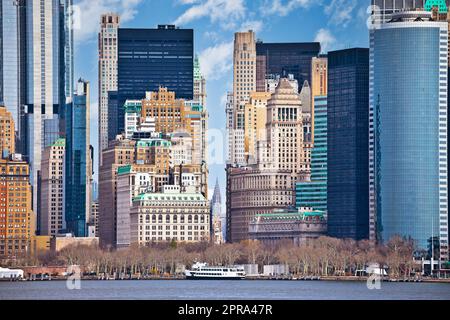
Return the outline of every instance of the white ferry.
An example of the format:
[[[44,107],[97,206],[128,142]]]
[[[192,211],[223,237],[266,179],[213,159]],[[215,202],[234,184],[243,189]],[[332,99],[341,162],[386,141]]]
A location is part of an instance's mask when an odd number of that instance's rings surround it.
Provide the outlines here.
[[[192,266],[192,270],[186,270],[185,273],[186,278],[190,280],[240,280],[245,279],[246,275],[244,269],[239,267],[230,267],[214,266],[210,266],[206,263],[196,263]]]
[[[6,268],[1,268],[0,266],[0,279],[4,280],[17,279],[23,279],[24,277],[24,271],[19,269],[15,270],[10,269]]]

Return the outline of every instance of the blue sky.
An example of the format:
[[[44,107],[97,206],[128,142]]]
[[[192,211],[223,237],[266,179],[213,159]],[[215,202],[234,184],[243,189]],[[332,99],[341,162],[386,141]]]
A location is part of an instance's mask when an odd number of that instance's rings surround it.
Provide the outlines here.
[[[153,28],[160,24],[175,24],[180,27],[193,28],[195,36],[195,49],[200,58],[202,71],[207,80],[208,108],[210,115],[209,128],[214,129],[225,130],[225,94],[232,89],[232,46],[234,32],[252,29],[257,33],[257,37],[265,42],[287,42],[320,41],[324,52],[354,47],[368,47],[367,10],[370,0],[193,0],[74,0],[74,4],[78,6],[80,14],[78,27],[75,31],[76,46],[75,51],[75,78],[83,78],[91,82],[91,143],[97,151],[98,113],[98,62],[97,39],[100,15],[107,12],[115,12],[121,15],[121,26],[132,28]],[[215,179],[219,178],[222,191],[225,187],[225,173],[223,164],[210,165],[210,190],[214,188]]]

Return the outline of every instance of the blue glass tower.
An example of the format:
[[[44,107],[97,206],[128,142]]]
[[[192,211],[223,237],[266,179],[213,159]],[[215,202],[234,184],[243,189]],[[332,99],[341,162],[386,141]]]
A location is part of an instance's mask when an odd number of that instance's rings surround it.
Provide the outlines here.
[[[357,240],[369,238],[368,179],[368,158],[369,148],[368,144],[369,122],[369,49],[355,48],[328,53],[328,192],[327,196],[328,216],[328,232],[330,236],[340,238],[348,238]]]
[[[317,211],[327,212],[327,96],[318,96],[314,98],[315,104],[315,113],[314,124],[315,128],[314,135],[314,147],[311,156],[311,182],[305,182],[297,183],[296,188],[296,208],[309,207]]]
[[[448,34],[447,23],[431,21],[431,14],[426,12],[405,12],[394,15],[392,21],[375,30],[371,41],[373,64],[373,75],[371,103],[373,110],[374,136],[371,145],[374,149],[374,169],[371,173],[374,184],[374,209],[377,226],[378,240],[387,241],[395,235],[410,237],[415,240],[419,248],[426,249],[430,238],[439,238],[442,258],[448,257],[448,223],[447,120]]]
[[[66,105],[66,145],[65,168],[65,216],[67,228],[67,232],[72,234],[77,237],[83,237],[87,235],[87,231],[86,226],[90,208],[90,187],[89,189],[91,175],[90,168],[89,121],[89,83],[81,80],[78,83],[77,93],[74,95],[73,102]]]
[[[175,92],[177,98],[188,100],[193,100],[194,91],[194,42],[192,29],[180,29],[170,25],[161,25],[156,29],[128,29],[120,28],[118,35],[118,83],[117,100],[113,105],[117,106],[117,124],[108,124],[109,137],[114,137],[124,131],[124,110],[123,106],[126,100],[144,99],[146,91],[158,91],[160,86],[167,87],[169,91]]]

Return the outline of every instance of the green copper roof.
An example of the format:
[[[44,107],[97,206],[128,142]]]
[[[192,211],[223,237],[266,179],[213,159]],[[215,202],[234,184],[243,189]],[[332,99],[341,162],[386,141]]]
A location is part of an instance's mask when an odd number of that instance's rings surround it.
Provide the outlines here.
[[[141,113],[142,107],[142,101],[127,100],[124,105],[125,112],[128,113]]]
[[[132,169],[132,165],[128,165],[120,167],[118,169],[118,175],[121,175],[131,173]]]
[[[65,140],[64,138],[60,138],[56,140],[52,145],[52,146],[57,147],[65,147]]]
[[[150,140],[139,140],[137,143],[137,147],[165,147],[169,148],[173,145],[172,144],[170,141],[161,139],[154,139]]]
[[[316,217],[323,218],[324,216],[324,212],[320,211],[314,211],[310,212],[308,211],[304,212],[300,212],[280,211],[275,210],[274,213],[262,214],[256,215],[256,217],[260,217],[264,219],[277,220],[304,220],[309,217]]]
[[[433,7],[438,7],[439,13],[447,13],[447,9],[446,2],[445,0],[427,0],[425,6],[425,10],[430,11],[431,11]]]

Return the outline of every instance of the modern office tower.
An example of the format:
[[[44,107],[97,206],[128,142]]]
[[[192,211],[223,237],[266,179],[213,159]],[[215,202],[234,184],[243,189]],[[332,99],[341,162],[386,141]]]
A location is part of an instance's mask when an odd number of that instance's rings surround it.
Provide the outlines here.
[[[218,244],[222,244],[224,241],[223,237],[222,224],[222,201],[219,182],[217,178],[210,206],[211,210],[211,219],[210,217],[211,225],[211,238],[213,243]]]
[[[131,242],[144,246],[157,242],[168,242],[173,241],[189,243],[207,241],[209,240],[210,232],[210,212],[209,201],[201,194],[193,192],[189,187],[185,193],[181,191],[179,186],[166,185],[163,189],[161,193],[144,193],[133,199],[133,205],[131,209],[130,230],[131,228]]]
[[[233,66],[234,70],[233,87],[233,107],[232,111],[233,125],[230,136],[231,140],[230,142],[229,155],[230,163],[234,165],[240,165],[245,164],[245,148],[244,144],[245,116],[244,112],[245,104],[250,100],[250,93],[256,91],[256,43],[255,34],[252,30],[247,32],[239,32],[235,34],[234,45]]]
[[[130,140],[120,140],[110,141],[110,145],[107,149],[103,150],[103,163],[100,168],[99,177],[99,223],[98,227],[100,244],[103,248],[114,248],[116,243],[117,221],[116,194],[117,188],[117,169],[122,166],[126,165],[133,164],[135,160],[135,142]]]
[[[369,49],[355,48],[328,53],[328,162],[328,192],[327,196],[328,218],[328,234],[333,237],[342,238],[349,238],[357,240],[369,238],[369,204],[368,199],[369,169],[368,164],[369,142],[368,144],[369,120],[368,100],[369,94]]]
[[[90,148],[90,132],[89,128],[90,116],[90,83],[80,79],[77,84],[77,90],[72,103],[67,104],[66,119],[66,145],[65,168],[65,215],[67,231],[71,233],[76,237],[83,237],[87,236],[87,225],[91,208],[92,162]]]
[[[370,210],[376,222],[378,241],[387,241],[395,235],[410,237],[415,240],[419,248],[427,249],[429,239],[439,239],[440,259],[448,261],[448,134],[447,130],[448,106],[448,26],[447,22],[432,21],[430,12],[411,11],[394,14],[391,22],[382,25],[374,31],[371,40],[371,68],[372,74],[370,88],[371,123],[374,127],[370,137],[370,146],[374,151],[370,161],[371,202]]]
[[[377,6],[376,10],[373,10],[373,14],[376,21],[378,25],[385,22],[389,21],[394,13],[410,9],[422,9],[425,7],[427,0],[371,0],[372,6]]]
[[[300,91],[305,81],[311,82],[311,61],[313,57],[317,57],[321,50],[320,43],[316,42],[310,43],[270,43],[256,42],[257,62],[266,67],[257,66],[258,72],[255,79],[257,83],[261,83],[268,75],[278,75],[282,77],[286,77],[290,74],[293,74],[300,86]]]
[[[272,94],[265,92],[251,92],[249,102],[245,104],[245,145],[246,163],[256,163],[257,153],[257,141],[266,141],[267,104]]]
[[[25,28],[26,14],[25,0],[15,1],[2,0],[0,3],[0,37],[2,40],[0,43],[0,103],[6,106],[9,112],[11,112],[15,125],[17,143],[23,136],[23,132],[21,115],[26,101],[26,49],[26,32]],[[18,144],[18,150],[23,153],[25,150],[21,148],[21,144]]]
[[[15,153],[15,123],[11,112],[9,112],[5,106],[0,105],[0,152],[1,156],[6,156],[10,154]]]
[[[38,226],[39,234],[43,236],[56,236],[65,229],[64,204],[64,171],[65,143],[65,139],[59,139],[50,146],[45,148],[42,157],[42,164],[40,188],[40,213],[38,217]]]
[[[124,130],[124,114],[123,105],[127,99],[142,99],[148,91],[157,91],[162,86],[175,93],[179,99],[192,100],[194,96],[193,88],[194,74],[193,29],[179,29],[172,25],[159,25],[157,29],[119,29],[118,38],[118,73],[117,112],[117,127],[116,132],[108,133],[114,135],[121,134]],[[108,124],[109,128],[114,128],[114,124]]]
[[[321,56],[312,58],[311,73],[311,96],[312,100],[311,113],[311,122],[315,125],[315,107],[314,105],[316,97],[322,97],[327,95],[328,91],[328,60],[327,56]],[[312,143],[314,143],[315,129],[313,124],[311,133],[312,135]]]
[[[70,68],[73,64],[72,60],[73,40],[71,36],[71,1],[60,1],[56,0],[48,1],[31,0],[25,2],[26,18],[26,31],[24,35],[26,39],[26,79],[27,83],[26,106],[24,113],[25,136],[20,143],[26,147],[25,153],[29,160],[33,190],[33,211],[37,212],[39,207],[38,190],[38,184],[41,168],[42,153],[45,147],[52,145],[59,137],[65,133],[65,112],[66,98],[70,98],[73,92],[69,92],[73,82],[70,78],[73,72]]]
[[[29,166],[22,158],[21,154],[13,154],[5,159],[0,159],[0,256],[9,258],[20,257],[30,252],[30,243],[32,238],[35,234],[35,216],[32,210],[32,195],[29,174]]]
[[[315,96],[314,103],[316,109],[315,114],[314,125],[315,129],[314,134],[314,145],[311,156],[311,176],[310,181],[297,183],[296,188],[296,208],[309,208],[326,213],[327,209],[327,96]]]
[[[117,91],[118,79],[118,30],[120,22],[120,18],[117,14],[109,13],[101,16],[99,39],[99,64],[98,91],[99,89],[98,117],[99,123],[98,127],[99,131],[99,166],[102,162],[102,151],[108,147],[108,92],[111,91]]]
[[[285,209],[295,205],[294,191],[296,182],[305,180],[309,174],[306,170],[304,154],[303,131],[303,118],[299,94],[290,84],[289,79],[281,79],[280,83],[269,101],[267,106],[266,141],[259,141],[257,145],[258,160],[256,164],[238,167],[227,166],[227,241],[236,242],[249,239],[249,223],[257,214],[272,213],[278,209]]]

